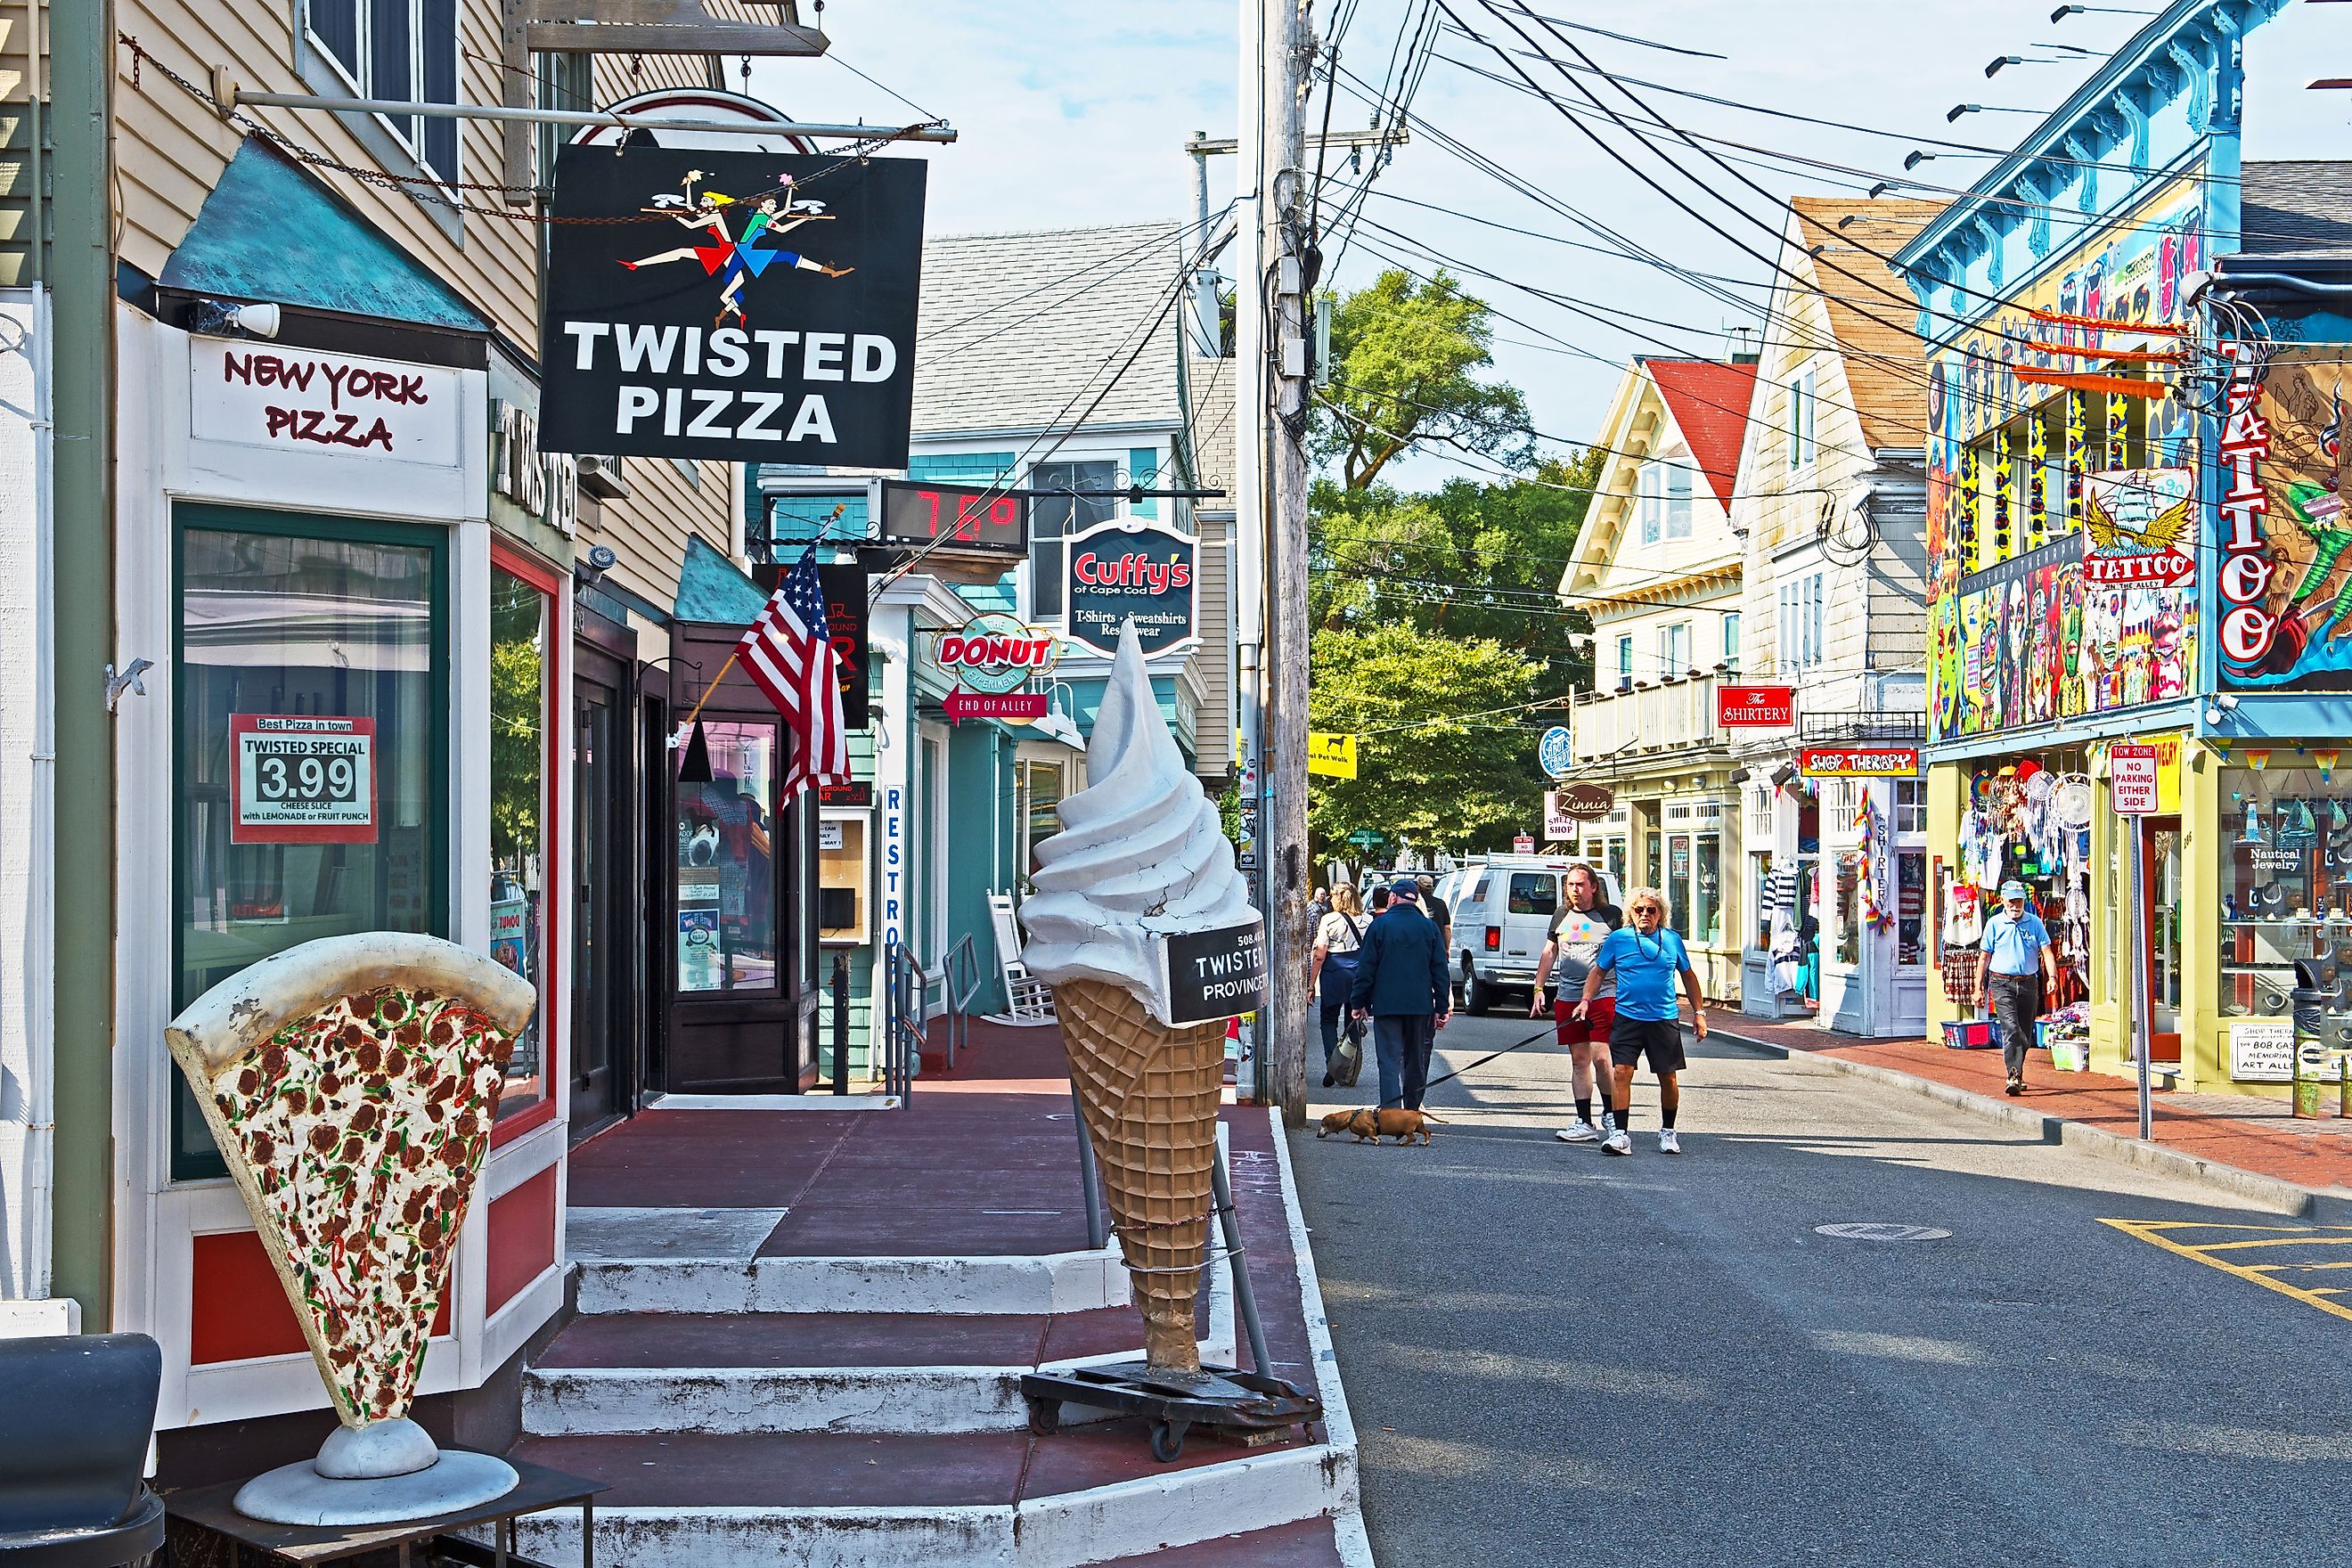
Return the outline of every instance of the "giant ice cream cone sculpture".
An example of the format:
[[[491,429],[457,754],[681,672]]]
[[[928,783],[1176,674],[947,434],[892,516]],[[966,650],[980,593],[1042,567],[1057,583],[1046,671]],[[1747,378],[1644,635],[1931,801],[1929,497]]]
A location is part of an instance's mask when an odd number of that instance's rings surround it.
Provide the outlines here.
[[[1059,803],[1064,831],[1037,847],[1036,892],[1022,909],[1031,936],[1022,962],[1052,985],[1080,1107],[1097,1152],[1124,1258],[1144,1318],[1147,1363],[1178,1372],[1199,1368],[1194,1311],[1206,1242],[1225,1032],[1214,994],[1204,1000],[1197,973],[1171,982],[1171,942],[1241,933],[1234,947],[1258,953],[1256,919],[1215,808],[1186,765],[1160,712],[1132,624],[1124,628],[1087,750],[1088,787]],[[1244,977],[1226,997],[1251,996]]]

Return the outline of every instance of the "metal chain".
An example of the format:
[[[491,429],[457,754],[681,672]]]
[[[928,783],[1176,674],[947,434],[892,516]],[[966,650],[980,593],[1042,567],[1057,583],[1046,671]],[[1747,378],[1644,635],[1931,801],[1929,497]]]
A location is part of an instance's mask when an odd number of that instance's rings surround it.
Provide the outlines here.
[[[666,214],[635,214],[607,216],[558,216],[529,207],[481,205],[443,193],[448,190],[536,195],[539,187],[487,182],[450,182],[433,174],[404,175],[343,163],[325,153],[303,145],[239,110],[223,105],[214,94],[165,64],[127,32],[118,32],[118,40],[132,56],[132,86],[142,88],[142,67],[151,63],[168,80],[243,133],[257,136],[304,164],[345,174],[377,188],[404,192],[415,198],[460,212],[527,223],[572,226],[605,226],[672,221]],[[843,168],[866,161],[875,150],[934,121],[878,130],[877,135],[852,144],[839,158],[803,179],[749,193],[743,199],[753,201],[805,187]]]

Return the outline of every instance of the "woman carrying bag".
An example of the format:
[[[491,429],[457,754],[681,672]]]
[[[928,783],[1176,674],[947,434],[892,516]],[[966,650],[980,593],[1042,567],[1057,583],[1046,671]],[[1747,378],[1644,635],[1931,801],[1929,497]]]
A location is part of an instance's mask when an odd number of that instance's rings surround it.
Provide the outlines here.
[[[1322,1087],[1352,1086],[1360,1073],[1362,1026],[1346,1016],[1362,937],[1363,909],[1356,888],[1341,882],[1331,889],[1331,910],[1319,921],[1310,963],[1319,986],[1320,1021],[1326,1065]],[[1346,1047],[1340,1047],[1344,1021]]]

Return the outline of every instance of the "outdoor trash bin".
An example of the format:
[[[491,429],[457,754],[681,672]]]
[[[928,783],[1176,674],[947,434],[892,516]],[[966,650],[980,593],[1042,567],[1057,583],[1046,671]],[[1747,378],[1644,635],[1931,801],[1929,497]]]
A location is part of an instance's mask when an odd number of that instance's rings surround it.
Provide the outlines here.
[[[141,1563],[162,1548],[164,1534],[164,1507],[142,1479],[161,1384],[161,1351],[155,1341],[140,1333],[0,1340],[0,1565],[11,1568],[109,1568]]]

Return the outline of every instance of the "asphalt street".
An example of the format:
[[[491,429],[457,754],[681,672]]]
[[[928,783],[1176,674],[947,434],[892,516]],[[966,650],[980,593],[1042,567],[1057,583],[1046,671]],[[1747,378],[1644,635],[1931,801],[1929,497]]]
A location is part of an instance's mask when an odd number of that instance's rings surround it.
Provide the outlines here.
[[[1684,1084],[1681,1158],[1658,1153],[1654,1087],[1637,1089],[1633,1158],[1555,1142],[1569,1115],[1569,1058],[1547,1038],[1433,1090],[1429,1107],[1447,1119],[1426,1149],[1293,1135],[1293,1152],[1344,1381],[1361,1438],[1364,1513],[1381,1564],[2297,1564],[2341,1560],[2352,1525],[2352,1321],[2147,1239],[2156,1236],[2239,1265],[2288,1258],[2272,1277],[2325,1290],[2328,1267],[2352,1268],[2352,1231],[2318,1231],[2200,1187],[2058,1148],[1893,1089],[1717,1043],[1698,1049]],[[1525,1017],[1457,1018],[1440,1037],[1439,1056],[1457,1066],[1534,1031]],[[1831,1237],[1815,1227],[1855,1223],[1948,1230],[1948,1237],[1902,1241]],[[1309,1091],[1319,1110],[1376,1100],[1367,1089]]]

